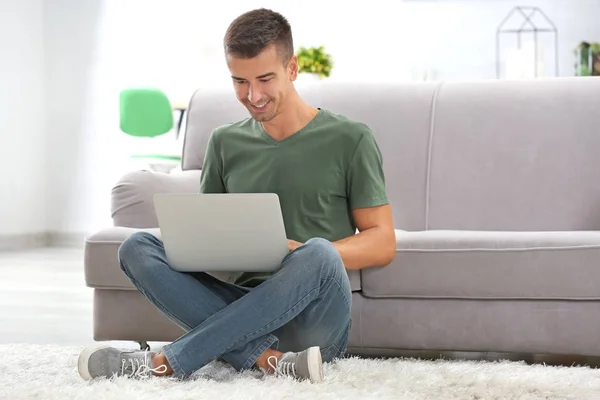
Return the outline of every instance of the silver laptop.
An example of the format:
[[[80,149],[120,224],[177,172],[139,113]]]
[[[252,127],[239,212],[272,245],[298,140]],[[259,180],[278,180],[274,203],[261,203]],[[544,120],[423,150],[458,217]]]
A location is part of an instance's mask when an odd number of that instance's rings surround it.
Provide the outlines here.
[[[271,193],[258,194],[158,194],[154,196],[154,203],[159,225],[160,235],[164,245],[168,262],[173,269],[184,272],[212,271],[235,272],[271,272],[280,266],[283,259],[288,253],[287,239],[278,195]]]

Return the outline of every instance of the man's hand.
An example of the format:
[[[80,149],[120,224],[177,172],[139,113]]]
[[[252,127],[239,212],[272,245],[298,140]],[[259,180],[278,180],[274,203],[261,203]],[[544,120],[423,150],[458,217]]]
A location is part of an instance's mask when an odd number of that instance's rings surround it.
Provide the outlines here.
[[[291,252],[302,245],[304,244],[290,239],[288,239],[288,250]]]

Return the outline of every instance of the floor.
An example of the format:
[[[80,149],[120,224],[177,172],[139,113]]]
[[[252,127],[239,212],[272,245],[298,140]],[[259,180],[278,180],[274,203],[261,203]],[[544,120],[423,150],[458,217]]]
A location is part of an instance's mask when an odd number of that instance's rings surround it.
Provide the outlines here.
[[[0,344],[28,343],[33,344],[84,345],[94,344],[92,337],[92,288],[86,288],[83,269],[83,248],[41,248],[14,252],[0,252]],[[134,347],[135,343],[110,342],[123,347]]]
[[[0,343],[67,344],[80,344],[88,342],[92,332],[92,290],[85,286],[83,271],[83,249],[42,248],[16,252],[0,252]]]

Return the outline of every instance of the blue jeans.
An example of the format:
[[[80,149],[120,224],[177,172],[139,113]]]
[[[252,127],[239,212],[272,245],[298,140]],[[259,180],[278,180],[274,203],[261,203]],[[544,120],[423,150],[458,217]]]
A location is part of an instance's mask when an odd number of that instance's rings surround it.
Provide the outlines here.
[[[300,351],[312,346],[320,346],[324,363],[344,356],[351,323],[351,292],[349,280],[340,255],[329,241],[316,237],[285,256],[279,269],[266,281],[252,289],[219,280],[206,273],[184,273],[175,271],[169,267],[162,241],[150,233],[137,231],[119,247],[119,259],[121,268],[139,291],[165,315],[184,330],[185,334],[162,349],[176,376],[188,376],[211,361],[220,358],[239,371],[253,368],[260,355],[270,348],[283,352]]]

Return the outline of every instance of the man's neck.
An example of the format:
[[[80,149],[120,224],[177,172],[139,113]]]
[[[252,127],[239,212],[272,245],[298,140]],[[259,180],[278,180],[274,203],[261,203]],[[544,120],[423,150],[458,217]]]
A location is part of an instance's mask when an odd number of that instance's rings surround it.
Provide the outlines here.
[[[286,105],[284,110],[276,117],[270,121],[262,123],[263,128],[267,134],[277,141],[283,140],[299,131],[307,125],[317,114],[319,110],[307,104],[298,97],[290,104]]]

